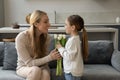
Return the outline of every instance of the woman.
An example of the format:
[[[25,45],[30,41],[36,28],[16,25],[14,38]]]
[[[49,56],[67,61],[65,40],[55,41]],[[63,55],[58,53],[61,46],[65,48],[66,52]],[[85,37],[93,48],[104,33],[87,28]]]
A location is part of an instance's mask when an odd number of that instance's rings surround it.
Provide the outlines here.
[[[56,60],[61,58],[61,57],[58,53],[58,52],[54,50],[49,53],[51,54],[47,55],[47,54],[48,34],[47,36],[48,30],[48,29],[50,26],[49,19],[46,13],[42,11],[38,10],[37,10],[33,12],[30,17],[30,27],[29,29],[18,34],[18,36],[16,38],[16,46],[18,57],[17,69],[16,72],[18,75],[26,78],[26,80],[50,80],[49,69],[47,63],[53,60]]]

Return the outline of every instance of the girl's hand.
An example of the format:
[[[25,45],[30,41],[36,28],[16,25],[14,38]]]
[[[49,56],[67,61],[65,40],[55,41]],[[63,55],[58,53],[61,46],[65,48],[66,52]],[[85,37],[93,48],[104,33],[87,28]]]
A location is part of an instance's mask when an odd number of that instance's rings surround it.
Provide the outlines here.
[[[51,56],[53,60],[57,60],[62,58],[58,51],[55,49],[50,52],[50,56]]]
[[[63,46],[59,43],[57,43],[56,46],[57,49],[61,48]]]

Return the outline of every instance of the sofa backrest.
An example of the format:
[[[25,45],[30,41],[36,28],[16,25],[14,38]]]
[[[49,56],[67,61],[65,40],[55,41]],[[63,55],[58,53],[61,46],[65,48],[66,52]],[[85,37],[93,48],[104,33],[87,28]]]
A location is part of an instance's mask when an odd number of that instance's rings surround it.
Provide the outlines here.
[[[0,42],[0,66],[3,66],[3,62],[4,54],[4,42]]]
[[[114,50],[113,42],[108,40],[97,40],[95,41],[88,41],[89,52],[88,50],[89,53],[88,60],[83,62],[86,64],[111,64],[111,57]],[[53,34],[50,34],[50,40],[51,38],[49,48],[49,52],[54,49],[55,49],[55,45],[54,36]],[[51,61],[49,64],[50,67],[52,68],[56,68],[56,61]],[[67,36],[67,40],[69,38],[68,34]]]
[[[89,52],[88,61],[84,62],[86,64],[111,64],[111,57],[114,50],[113,43],[112,41],[102,40],[99,40],[95,41],[89,41]],[[4,55],[5,59],[4,60],[10,58],[11,56],[13,59],[11,61],[13,61],[14,63],[15,64],[11,64],[14,65],[10,68],[14,69],[16,67],[16,63],[15,62],[18,62],[16,61],[17,59],[17,54],[16,56],[17,52],[16,51],[14,42],[7,42],[3,43],[5,42],[0,42],[0,65],[3,65],[3,57]],[[51,35],[50,36],[50,40],[51,38],[49,47],[48,49],[48,53],[49,52],[54,49],[55,49],[55,43],[53,34]],[[49,62],[49,67],[52,68],[56,68],[56,61],[53,61]],[[6,57],[5,57],[4,53],[5,55],[5,52],[7,52],[6,55],[7,53]],[[69,37],[70,36],[67,36],[67,40]],[[6,61],[10,61],[11,60],[9,60]],[[8,58],[7,57],[8,55]]]

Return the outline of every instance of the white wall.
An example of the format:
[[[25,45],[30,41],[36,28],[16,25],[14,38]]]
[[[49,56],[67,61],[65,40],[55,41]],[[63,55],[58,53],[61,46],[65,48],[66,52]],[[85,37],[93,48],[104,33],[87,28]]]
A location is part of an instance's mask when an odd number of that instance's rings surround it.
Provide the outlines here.
[[[0,0],[0,27],[4,26],[4,9],[3,0]]]
[[[17,22],[20,24],[25,24],[25,16],[29,13],[30,13],[35,10],[38,9],[42,10],[47,12],[51,23],[55,23],[54,15],[54,11],[56,11],[57,15],[56,16],[56,23],[64,23],[64,19],[68,16],[75,13],[76,14],[78,14],[84,17],[86,23],[114,23],[117,16],[120,16],[120,0],[4,0],[5,14],[5,26],[10,26],[12,23]]]

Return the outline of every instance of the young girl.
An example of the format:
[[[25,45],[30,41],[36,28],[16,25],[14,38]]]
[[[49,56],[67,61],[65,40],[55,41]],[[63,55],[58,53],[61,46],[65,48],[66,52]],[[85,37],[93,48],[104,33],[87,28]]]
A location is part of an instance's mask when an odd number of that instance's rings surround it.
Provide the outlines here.
[[[66,80],[81,80],[81,76],[83,75],[84,66],[83,63],[83,59],[85,59],[86,61],[88,54],[88,46],[87,35],[86,31],[84,27],[84,20],[78,15],[72,15],[70,16],[66,19],[65,24],[66,33],[70,35],[71,36],[68,40],[65,46],[65,48],[63,47],[58,43],[56,46],[58,50],[63,58],[63,63],[65,75]],[[79,34],[79,30],[80,32],[82,29],[82,49],[80,44],[81,43]]]

